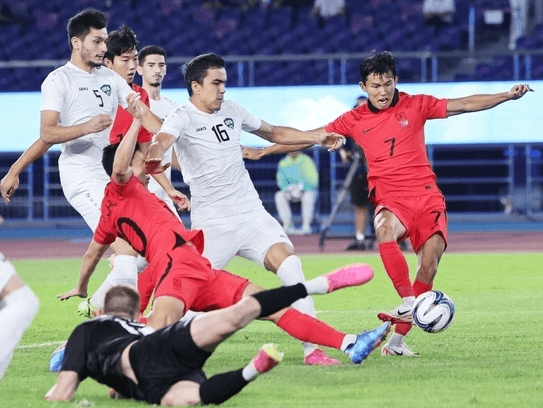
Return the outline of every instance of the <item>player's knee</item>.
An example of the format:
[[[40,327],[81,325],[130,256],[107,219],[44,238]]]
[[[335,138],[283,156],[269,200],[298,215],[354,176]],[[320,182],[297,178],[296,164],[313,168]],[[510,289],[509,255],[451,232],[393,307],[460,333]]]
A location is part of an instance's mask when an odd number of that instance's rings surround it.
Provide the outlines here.
[[[25,286],[16,290],[5,297],[4,301],[6,306],[9,307],[11,316],[16,317],[18,321],[26,326],[30,325],[39,308],[39,302],[36,296],[28,286]]]

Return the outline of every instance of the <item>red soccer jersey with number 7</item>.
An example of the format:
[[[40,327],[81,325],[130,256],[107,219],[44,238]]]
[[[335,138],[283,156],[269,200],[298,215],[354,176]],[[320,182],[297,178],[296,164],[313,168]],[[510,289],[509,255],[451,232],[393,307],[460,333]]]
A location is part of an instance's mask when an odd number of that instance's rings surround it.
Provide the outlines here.
[[[384,196],[414,196],[427,194],[431,190],[437,191],[436,178],[428,159],[425,145],[424,126],[427,119],[446,118],[447,100],[427,95],[410,95],[397,90],[390,108],[382,110],[375,109],[369,102],[346,113],[324,127],[327,132],[335,132],[353,139],[363,150],[367,162],[369,191],[376,195],[377,199]]]

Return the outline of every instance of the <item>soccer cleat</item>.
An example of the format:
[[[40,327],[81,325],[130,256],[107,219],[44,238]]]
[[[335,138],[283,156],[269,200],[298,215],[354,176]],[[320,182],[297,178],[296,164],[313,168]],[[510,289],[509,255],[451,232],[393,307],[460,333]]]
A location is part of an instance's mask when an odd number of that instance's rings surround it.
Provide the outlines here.
[[[51,372],[59,372],[61,371],[64,360],[65,350],[67,342],[63,342],[51,355],[50,359],[49,368]]]
[[[365,331],[357,336],[356,342],[348,346],[345,351],[353,363],[360,364],[366,359],[371,352],[379,346],[389,333],[391,326],[391,322],[384,322],[382,325],[375,329],[370,331]]]
[[[346,249],[346,251],[362,251],[366,250],[366,246],[364,242],[365,241],[354,240]]]
[[[327,279],[328,287],[328,293],[329,293],[342,288],[362,285],[372,279],[373,275],[373,271],[372,267],[366,264],[353,264],[351,265],[347,265],[326,274],[323,276]]]
[[[78,307],[78,313],[79,315],[89,319],[94,318],[94,316],[93,312],[97,311],[99,309],[93,305],[90,297],[81,302]]]
[[[381,352],[382,356],[402,356],[417,357],[421,355],[416,352],[411,351],[403,341],[398,345],[391,345],[388,343],[383,346]]]
[[[253,358],[251,362],[259,374],[266,373],[268,372],[276,366],[282,361],[284,354],[283,352],[279,352],[276,345],[272,343],[269,343],[262,346],[259,350],[258,354]]]
[[[304,365],[308,365],[313,366],[313,365],[322,366],[329,366],[342,365],[342,362],[327,355],[320,349],[316,349],[313,351],[304,358]]]
[[[407,307],[403,307],[401,304],[399,307],[390,311],[384,311],[378,313],[377,317],[384,322],[389,321],[393,324],[402,323],[412,323],[413,319],[412,308]]]

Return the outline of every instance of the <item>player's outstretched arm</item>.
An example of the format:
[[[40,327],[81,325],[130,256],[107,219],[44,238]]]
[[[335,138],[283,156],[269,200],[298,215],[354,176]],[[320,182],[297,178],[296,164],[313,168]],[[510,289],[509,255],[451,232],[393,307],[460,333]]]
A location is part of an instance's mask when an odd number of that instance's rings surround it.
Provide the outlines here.
[[[19,175],[26,167],[44,154],[52,145],[44,142],[40,139],[38,139],[24,152],[10,168],[7,174],[2,179],[0,182],[1,193],[5,204],[9,204],[11,198],[15,193],[19,185]]]
[[[145,169],[147,174],[153,174],[161,172],[165,170],[161,164],[164,157],[165,152],[172,146],[175,141],[175,137],[167,133],[161,132],[158,133],[147,154],[145,165]]]
[[[528,84],[519,84],[512,87],[510,91],[494,94],[489,94],[473,95],[466,97],[453,99],[449,99],[447,103],[447,116],[452,116],[464,113],[480,111],[490,109],[506,101],[519,99],[528,92],[533,91]]]
[[[79,275],[78,281],[75,288],[68,292],[57,296],[61,301],[66,300],[72,297],[80,297],[85,298],[88,294],[88,283],[98,263],[109,247],[109,245],[104,245],[100,244],[93,239],[90,244],[83,258],[83,260]]]
[[[98,133],[109,127],[112,123],[112,119],[109,115],[105,114],[96,115],[88,121],[74,126],[59,126],[60,113],[56,111],[42,111],[41,116],[40,137],[44,143],[53,144],[67,142],[92,133]]]
[[[244,159],[255,160],[259,160],[265,156],[277,154],[286,154],[292,152],[306,149],[311,147],[315,144],[286,145],[278,144],[274,144],[263,148],[255,148],[244,146],[242,146],[242,154]]]
[[[308,131],[301,131],[290,127],[274,126],[262,121],[261,127],[258,130],[251,132],[271,142],[287,145],[318,144],[326,148],[330,151],[336,150],[344,144],[345,140],[343,136],[333,133],[327,133],[324,127]]]
[[[79,382],[79,378],[77,372],[73,371],[61,371],[58,377],[57,382],[49,391],[44,398],[49,401],[69,401],[74,395],[77,389]]]
[[[132,171],[131,164],[134,154],[137,142],[137,136],[143,121],[143,110],[139,104],[140,94],[132,93],[127,96],[128,103],[134,114],[133,121],[125,136],[120,143],[115,154],[112,170],[112,180],[118,184],[127,184],[133,173]]]

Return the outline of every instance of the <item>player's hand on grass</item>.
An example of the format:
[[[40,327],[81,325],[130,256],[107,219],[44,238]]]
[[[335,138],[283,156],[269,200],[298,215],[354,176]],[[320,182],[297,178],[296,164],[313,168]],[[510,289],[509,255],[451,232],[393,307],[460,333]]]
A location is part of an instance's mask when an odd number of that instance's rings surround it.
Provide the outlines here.
[[[319,135],[319,140],[320,138],[319,144],[322,146],[327,148],[329,152],[336,151],[345,144],[345,137],[336,133],[325,133]]]
[[[90,119],[86,124],[86,134],[97,133],[102,131],[108,128],[112,124],[112,120],[110,116],[106,114],[99,114]]]
[[[242,146],[242,155],[243,159],[256,160],[254,161],[262,159],[263,149],[254,148],[250,147]]]
[[[534,92],[534,90],[530,88],[531,87],[527,84],[520,84],[513,86],[509,92],[509,95],[512,100],[515,100],[520,98],[526,94],[528,92]]]
[[[190,211],[191,207],[190,201],[187,197],[187,196],[180,192],[176,190],[172,190],[174,191],[168,193],[168,195],[177,206],[178,207],[180,211]]]
[[[72,297],[77,297],[86,298],[88,295],[87,291],[79,288],[75,288],[70,291],[66,293],[57,295],[56,297],[60,299],[61,301],[66,300]]]
[[[145,172],[148,174],[158,174],[163,172],[168,168],[170,167],[171,163],[162,164],[160,159],[156,158],[150,158],[152,159],[147,159],[145,162]]]
[[[1,193],[3,200],[6,205],[10,203],[10,199],[15,193],[19,186],[19,177],[16,175],[12,175],[8,172],[0,182],[0,187]]]

